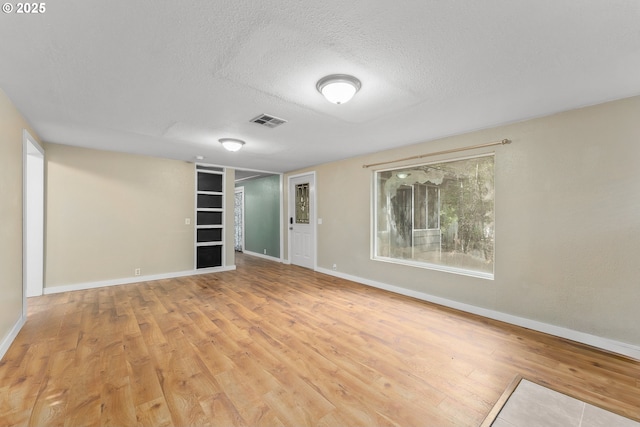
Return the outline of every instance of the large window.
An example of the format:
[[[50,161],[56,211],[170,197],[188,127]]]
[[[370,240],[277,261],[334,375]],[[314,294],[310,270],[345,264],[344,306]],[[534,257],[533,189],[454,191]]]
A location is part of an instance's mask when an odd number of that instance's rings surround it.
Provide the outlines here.
[[[488,278],[493,278],[494,266],[494,155],[476,157],[375,172],[374,231],[374,259],[402,263]]]

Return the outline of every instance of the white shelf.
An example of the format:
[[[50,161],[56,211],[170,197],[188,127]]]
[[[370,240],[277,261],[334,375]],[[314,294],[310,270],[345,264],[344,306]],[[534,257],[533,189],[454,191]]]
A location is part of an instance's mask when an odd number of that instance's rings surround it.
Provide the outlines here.
[[[218,195],[222,196],[224,194],[223,192],[211,191],[197,191],[196,193],[199,195]]]
[[[223,212],[223,208],[197,208],[195,209],[199,212]]]
[[[203,173],[220,175],[224,175],[224,171],[214,171],[206,169],[202,169],[198,168],[197,171],[199,173]]]
[[[220,241],[212,241],[210,242],[198,242],[196,243],[196,247],[213,246],[222,246],[224,242]]]

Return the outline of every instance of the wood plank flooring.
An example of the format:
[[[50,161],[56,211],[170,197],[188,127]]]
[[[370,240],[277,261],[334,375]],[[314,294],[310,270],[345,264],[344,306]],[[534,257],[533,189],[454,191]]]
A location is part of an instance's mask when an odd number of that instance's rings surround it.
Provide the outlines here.
[[[557,390],[636,420],[640,420],[640,362],[539,333],[364,286],[294,266],[288,266],[253,257],[238,256],[236,271],[50,295],[29,299],[29,320],[0,364],[0,425],[46,426],[260,426],[388,426],[478,426],[517,373]]]

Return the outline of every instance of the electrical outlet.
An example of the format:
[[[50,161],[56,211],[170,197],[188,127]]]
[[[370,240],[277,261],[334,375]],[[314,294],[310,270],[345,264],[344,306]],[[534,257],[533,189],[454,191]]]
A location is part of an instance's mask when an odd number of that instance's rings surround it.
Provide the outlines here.
[[[136,276],[140,276],[141,274],[141,270],[140,268],[136,268],[134,271],[134,275]]]
[[[265,249],[263,250],[263,254],[267,255],[265,254],[267,254],[267,250]]]
[[[334,271],[337,270],[337,264],[333,264],[332,268]]]

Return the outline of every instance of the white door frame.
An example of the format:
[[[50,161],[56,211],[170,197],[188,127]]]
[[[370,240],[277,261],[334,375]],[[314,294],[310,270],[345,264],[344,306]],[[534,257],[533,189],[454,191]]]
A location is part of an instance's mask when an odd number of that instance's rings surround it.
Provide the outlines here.
[[[285,264],[289,263],[284,256],[284,237],[285,229],[283,225],[285,221],[284,216],[284,199],[285,201],[284,192],[284,174],[280,173],[279,176],[279,194],[280,198],[279,202],[280,208],[279,210],[280,238],[279,254],[280,262]]]
[[[235,187],[234,194],[234,198],[236,193],[242,193],[242,216],[241,220],[242,242],[241,241],[242,249],[243,254],[245,250],[245,194],[244,185],[239,187]],[[234,240],[234,250],[235,248],[235,238]],[[234,222],[234,228],[235,226],[235,220]],[[234,236],[235,234],[235,228],[234,230]],[[235,204],[234,207],[235,209]]]
[[[313,250],[313,270],[317,270],[317,188],[316,171],[312,171],[288,176],[287,181],[287,211],[286,224],[288,240],[287,263],[292,264],[292,240],[291,225],[289,219],[294,216],[294,209],[291,197],[292,185],[291,181],[298,178],[308,176],[310,177],[310,199],[311,205],[310,216],[310,224],[313,229],[313,240],[312,244]]]
[[[43,295],[44,272],[44,150],[25,128],[23,134],[23,313],[26,317],[27,297]]]

